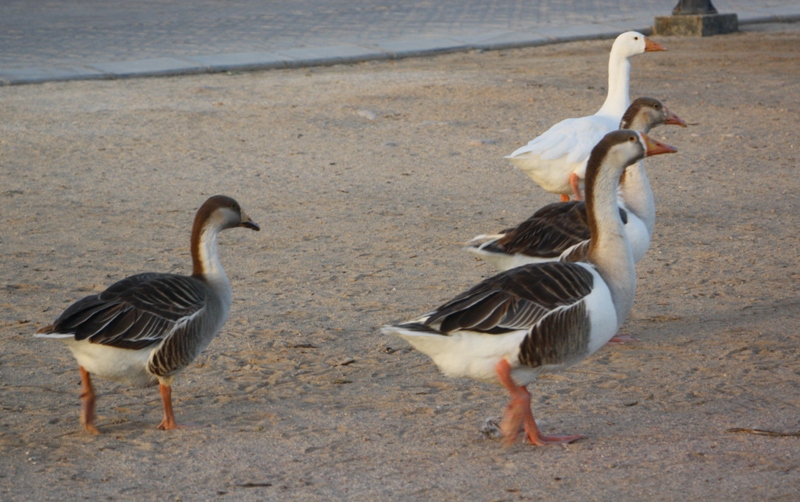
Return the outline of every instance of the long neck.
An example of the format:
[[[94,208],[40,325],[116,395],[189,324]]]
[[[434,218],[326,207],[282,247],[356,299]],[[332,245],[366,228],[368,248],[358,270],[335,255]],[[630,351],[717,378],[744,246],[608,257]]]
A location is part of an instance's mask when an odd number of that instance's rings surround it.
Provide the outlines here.
[[[193,266],[193,277],[206,281],[212,288],[216,290],[224,297],[230,296],[230,283],[219,260],[217,243],[218,227],[211,225],[202,225],[196,224],[192,232],[191,247]]]
[[[629,92],[630,66],[629,58],[618,55],[613,49],[609,59],[608,95],[602,107],[597,113],[597,115],[607,115],[616,117],[620,119],[627,109],[630,104]]]
[[[591,171],[592,176],[587,172],[586,194],[587,216],[591,234],[591,240],[587,259],[596,266],[598,272],[604,279],[610,290],[617,313],[617,319],[620,324],[625,320],[633,304],[636,284],[634,263],[630,245],[626,238],[617,203],[616,190],[618,181],[610,170],[600,169]]]
[[[626,168],[624,175],[620,182],[620,187],[619,191],[620,198],[625,207],[632,212],[645,223],[649,234],[652,235],[654,229],[656,213],[653,193],[644,167],[644,159]]]

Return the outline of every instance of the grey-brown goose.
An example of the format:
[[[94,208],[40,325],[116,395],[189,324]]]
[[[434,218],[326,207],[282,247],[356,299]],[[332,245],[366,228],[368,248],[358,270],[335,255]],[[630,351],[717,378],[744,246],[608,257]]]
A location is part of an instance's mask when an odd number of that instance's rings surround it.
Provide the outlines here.
[[[175,376],[192,362],[208,345],[225,323],[232,301],[232,293],[230,283],[219,261],[217,246],[217,233],[228,228],[243,227],[258,231],[260,227],[249,218],[234,199],[220,194],[208,199],[196,213],[191,236],[192,276],[157,273],[142,273],[120,280],[101,293],[83,298],[69,306],[53,323],[38,330],[34,336],[60,339],[69,347],[78,363],[82,381],[82,401],[81,424],[86,431],[95,434],[99,432],[94,424],[95,395],[90,374],[117,381],[133,386],[149,386],[159,382],[165,417],[157,427],[166,431],[180,426],[175,422],[171,401],[171,385]]]
[[[624,234],[616,199],[618,181],[625,167],[645,156],[674,152],[674,148],[657,142],[637,131],[619,130],[606,135],[592,151],[586,174],[587,216],[592,235],[586,261],[577,262],[551,262],[517,267],[487,279],[429,313],[403,324],[384,326],[383,333],[403,337],[415,348],[429,356],[444,374],[453,377],[465,377],[502,384],[512,396],[500,428],[508,443],[513,442],[523,427],[528,441],[537,445],[569,443],[579,439],[581,435],[543,436],[538,430],[530,408],[530,394],[526,387],[538,374],[563,369],[577,363],[603,346],[615,333],[630,312],[635,294],[635,270],[629,244]]]
[[[585,201],[570,201],[550,204],[538,210],[527,220],[515,227],[492,235],[476,236],[465,249],[490,263],[501,271],[525,264],[568,259],[574,261],[581,259],[585,253],[590,235]],[[655,223],[655,205],[652,191],[644,167],[644,160],[640,160],[625,169],[620,181],[619,196],[620,211],[626,233],[631,246],[635,264],[647,253]],[[686,126],[685,122],[656,99],[644,97],[635,100],[623,115],[620,128],[648,133],[652,128],[662,124]]]

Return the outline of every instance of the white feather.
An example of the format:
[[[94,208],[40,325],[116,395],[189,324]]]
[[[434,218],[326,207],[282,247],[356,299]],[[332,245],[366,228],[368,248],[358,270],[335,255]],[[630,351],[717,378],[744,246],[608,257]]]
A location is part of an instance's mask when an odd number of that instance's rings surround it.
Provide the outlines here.
[[[63,340],[74,355],[79,365],[90,373],[100,377],[120,382],[133,387],[142,387],[152,385],[157,381],[156,377],[147,371],[148,362],[152,352],[159,348],[161,344],[137,350],[123,349],[86,341],[77,341],[73,338]]]

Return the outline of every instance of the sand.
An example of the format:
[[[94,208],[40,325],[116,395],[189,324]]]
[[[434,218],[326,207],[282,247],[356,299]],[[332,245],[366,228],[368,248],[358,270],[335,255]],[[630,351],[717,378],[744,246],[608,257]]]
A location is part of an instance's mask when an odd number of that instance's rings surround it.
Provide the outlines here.
[[[421,314],[494,272],[460,248],[468,238],[515,224],[555,198],[501,158],[561,119],[593,113],[604,100],[610,40],[309,69],[132,80],[73,82],[0,88],[0,253],[0,405],[0,500],[795,500],[800,486],[800,439],[729,431],[736,428],[797,432],[800,397],[798,239],[800,48],[799,25],[785,25],[704,39],[655,38],[671,50],[633,58],[631,95],[660,98],[691,127],[660,127],[652,135],[679,148],[679,154],[650,158],[647,169],[657,198],[658,218],[651,248],[639,265],[636,304],[623,330],[640,342],[605,348],[569,371],[540,378],[532,385],[533,411],[544,433],[582,433],[587,438],[566,447],[504,446],[479,431],[486,418],[501,416],[507,397],[500,387],[442,376],[429,359],[400,340],[379,334],[379,326]],[[232,195],[262,227],[260,234],[238,229],[221,234],[221,255],[235,294],[230,319],[217,339],[175,382],[173,396],[177,419],[197,426],[169,432],[156,430],[162,411],[157,389],[134,389],[97,379],[99,437],[80,431],[78,366],[63,344],[31,337],[72,302],[125,276],[144,271],[190,273],[189,234],[193,214],[208,195]]]

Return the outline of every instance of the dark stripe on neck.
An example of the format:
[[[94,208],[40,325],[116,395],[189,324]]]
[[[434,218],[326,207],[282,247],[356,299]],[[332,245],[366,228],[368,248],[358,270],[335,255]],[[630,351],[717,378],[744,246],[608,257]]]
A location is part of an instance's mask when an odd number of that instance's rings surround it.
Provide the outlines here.
[[[645,107],[655,110],[659,110],[658,113],[662,113],[663,105],[657,100],[653,98],[642,97],[636,99],[628,108],[622,117],[619,129],[628,129],[647,133],[655,125],[662,122],[652,123],[653,117],[644,111]]]
[[[192,276],[202,278],[207,272],[201,259],[201,243],[203,234],[206,230],[206,225],[208,219],[216,208],[216,205],[204,204],[197,213],[193,225],[191,240],[191,251],[193,267]]]
[[[620,124],[619,129],[631,129],[634,120],[636,116],[641,108],[641,102],[637,99],[630,105],[624,114],[621,120]]]
[[[201,251],[200,249],[203,233],[208,230],[209,220],[214,212],[219,208],[226,207],[236,211],[240,211],[238,204],[235,200],[227,196],[221,195],[215,195],[206,200],[197,213],[194,220],[191,238],[191,250],[193,266],[193,276],[202,279],[208,271],[204,269],[204,264],[201,260]]]
[[[594,212],[595,206],[594,194],[595,190],[595,183],[600,171],[603,162],[611,145],[607,135],[593,149],[587,164],[585,180],[585,191],[587,215],[587,220],[591,235],[588,255],[592,255],[599,239],[599,234],[596,217]]]

